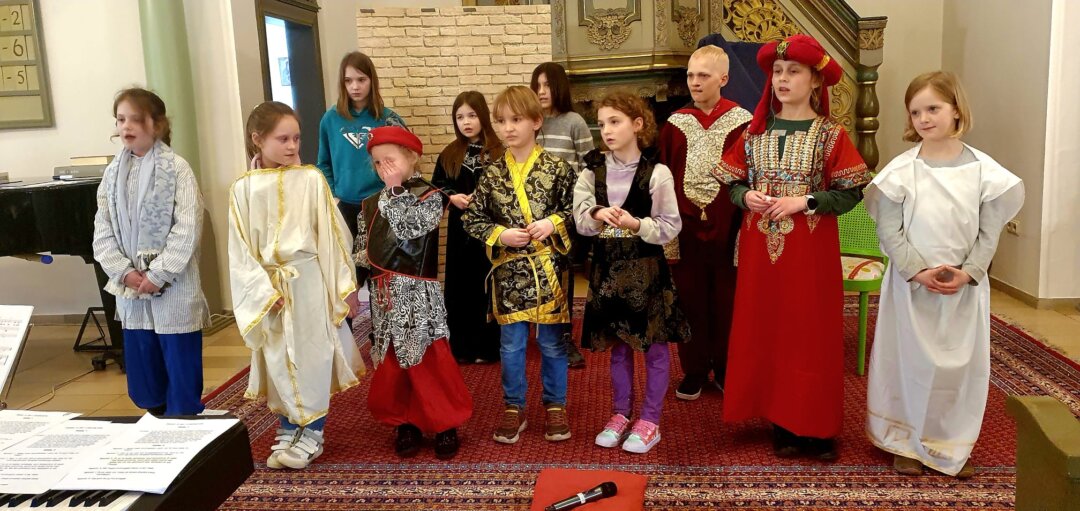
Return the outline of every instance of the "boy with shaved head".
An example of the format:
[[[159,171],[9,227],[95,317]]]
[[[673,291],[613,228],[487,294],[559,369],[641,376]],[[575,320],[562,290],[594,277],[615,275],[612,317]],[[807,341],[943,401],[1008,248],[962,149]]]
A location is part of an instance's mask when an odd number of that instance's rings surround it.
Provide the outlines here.
[[[721,96],[721,89],[728,81],[729,57],[720,47],[708,45],[700,48],[692,54],[687,67],[687,83],[693,102],[672,114],[661,130],[659,143],[660,159],[672,172],[683,229],[678,238],[680,260],[672,266],[673,276],[691,327],[691,339],[679,346],[680,362],[685,376],[676,391],[678,399],[697,400],[712,371],[717,387],[722,387],[725,378],[727,343],[733,306],[736,274],[734,265],[735,237],[741,216],[729,199],[727,187],[720,184],[710,172],[752,117],[749,112]]]

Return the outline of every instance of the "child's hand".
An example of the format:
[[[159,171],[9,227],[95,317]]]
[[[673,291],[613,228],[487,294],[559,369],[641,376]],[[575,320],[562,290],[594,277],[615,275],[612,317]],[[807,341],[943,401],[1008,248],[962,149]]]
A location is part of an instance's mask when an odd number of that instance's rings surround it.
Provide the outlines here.
[[[604,222],[606,224],[616,228],[619,228],[619,216],[621,212],[620,208],[606,207],[597,210],[591,215],[593,219]]]
[[[377,172],[387,188],[398,186],[408,177],[407,172],[403,165],[397,161],[392,162],[384,160],[380,162],[376,165]]]
[[[529,232],[524,229],[518,228],[510,228],[505,230],[500,234],[499,239],[502,244],[509,247],[518,248],[525,246],[531,241],[532,237]]]
[[[744,196],[744,202],[751,211],[757,213],[764,213],[769,206],[772,205],[773,199],[761,192],[754,190],[750,190]]]
[[[940,265],[939,267],[924,269],[911,279],[924,287],[929,291],[934,293],[943,294],[941,286],[942,284],[938,279],[938,275],[944,269]]]
[[[618,215],[617,220],[617,227],[629,230],[636,233],[640,227],[640,220],[633,216],[628,212],[616,207]]]
[[[461,210],[466,209],[471,201],[471,195],[459,194],[450,195],[450,200],[451,204]]]
[[[123,280],[123,284],[127,287],[133,290],[138,291],[144,279],[144,277],[142,273],[136,270],[137,271],[132,271],[125,276]]]
[[[780,198],[772,199],[771,205],[763,212],[773,220],[780,220],[799,212],[805,211],[807,207],[807,199],[804,197],[784,197]]]
[[[158,292],[161,289],[153,283],[150,279],[144,277],[137,291],[140,294],[150,294],[152,295]]]
[[[939,271],[934,278],[940,294],[947,295],[955,294],[972,280],[969,274],[960,269],[945,265],[941,267]]]
[[[253,157],[249,164],[249,169],[257,169],[262,168],[261,153],[256,153]]]
[[[349,307],[349,311],[347,317],[351,319],[356,317],[359,313],[359,306],[358,295],[357,291],[354,291],[345,298],[345,302]]]
[[[531,237],[536,240],[541,242],[551,235],[555,228],[553,221],[546,218],[534,222],[526,226],[526,230]]]
[[[284,297],[280,298],[271,306],[271,310],[276,313],[280,311],[283,307],[284,303]]]

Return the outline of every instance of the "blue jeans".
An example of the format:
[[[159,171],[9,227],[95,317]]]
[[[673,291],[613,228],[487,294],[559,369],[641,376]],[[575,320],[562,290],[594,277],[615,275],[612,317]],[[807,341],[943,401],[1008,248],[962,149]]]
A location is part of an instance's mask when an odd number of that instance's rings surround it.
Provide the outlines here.
[[[326,420],[326,415],[312,422],[306,426],[306,429],[321,431],[323,431]],[[291,422],[286,416],[278,415],[280,427],[289,430],[296,430],[299,426]]]
[[[527,385],[526,374],[526,348],[530,322],[517,322],[501,326],[501,335],[502,383],[504,391],[504,400],[507,405],[514,405],[524,408],[526,400]],[[542,355],[542,365],[543,403],[565,405],[567,386],[567,352],[561,336],[566,329],[567,324],[537,324],[537,341]]]

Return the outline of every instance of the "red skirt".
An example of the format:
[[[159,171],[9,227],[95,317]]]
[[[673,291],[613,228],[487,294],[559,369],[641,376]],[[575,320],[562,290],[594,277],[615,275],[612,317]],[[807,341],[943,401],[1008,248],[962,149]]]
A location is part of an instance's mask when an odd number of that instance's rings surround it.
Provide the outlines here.
[[[442,338],[433,342],[426,351],[420,363],[407,369],[402,369],[398,363],[392,343],[388,348],[384,361],[375,369],[368,397],[369,410],[379,422],[393,426],[413,424],[426,434],[433,434],[461,426],[472,415],[473,401],[446,339]]]
[[[730,338],[724,400],[724,420],[730,423],[760,416],[800,436],[831,438],[838,435],[841,427],[843,399],[843,291],[836,216],[820,215],[812,232],[804,214],[795,214],[785,236],[763,234],[760,215],[747,213],[741,225],[738,247],[738,272],[734,313]]]

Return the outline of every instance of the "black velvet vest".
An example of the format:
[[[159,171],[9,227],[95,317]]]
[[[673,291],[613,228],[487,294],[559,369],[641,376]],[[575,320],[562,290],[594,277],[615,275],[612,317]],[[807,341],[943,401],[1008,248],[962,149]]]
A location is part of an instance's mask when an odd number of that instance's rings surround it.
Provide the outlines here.
[[[408,275],[428,279],[436,279],[438,272],[438,255],[439,229],[435,229],[417,238],[409,240],[401,240],[395,235],[388,222],[379,215],[378,205],[382,191],[363,200],[362,213],[368,233],[367,252],[372,268],[372,278],[388,272]],[[419,179],[413,178],[401,184],[406,190],[423,200],[433,193],[439,193],[431,185]]]

